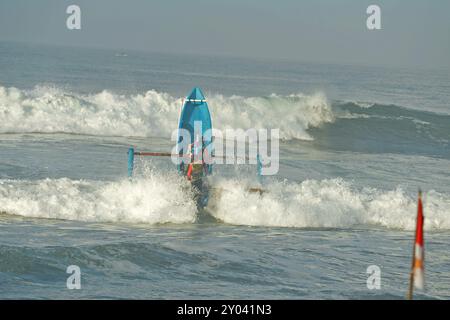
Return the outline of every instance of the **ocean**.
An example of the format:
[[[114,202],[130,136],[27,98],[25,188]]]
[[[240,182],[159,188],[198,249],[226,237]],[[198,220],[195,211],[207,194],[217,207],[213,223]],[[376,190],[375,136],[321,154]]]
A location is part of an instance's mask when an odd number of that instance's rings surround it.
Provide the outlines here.
[[[426,291],[417,291],[415,297],[421,299],[450,299],[450,71],[309,63],[215,56],[204,56],[50,46],[0,42],[0,299],[404,299],[408,286],[419,187],[424,191]],[[215,128],[278,128],[280,133],[280,169],[278,174],[257,179],[255,165],[217,165],[211,178],[214,188],[222,190],[207,218],[196,208],[188,183],[169,160],[158,158],[137,159],[135,178],[127,179],[127,150],[131,145],[138,150],[170,152],[173,147],[170,134],[175,129],[182,100],[195,86],[201,87],[207,99]],[[81,273],[81,288],[69,290],[67,267],[77,265]],[[380,287],[375,289],[368,284],[370,265],[379,267]],[[264,189],[263,193],[250,193],[247,189],[254,186]]]

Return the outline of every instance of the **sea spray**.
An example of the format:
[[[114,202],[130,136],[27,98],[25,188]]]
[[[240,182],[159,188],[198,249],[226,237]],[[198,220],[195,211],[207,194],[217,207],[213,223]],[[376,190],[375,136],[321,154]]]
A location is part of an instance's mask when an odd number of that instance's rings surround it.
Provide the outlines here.
[[[80,180],[72,180],[67,178],[53,179],[45,179],[33,181],[17,180],[0,180],[0,212],[28,217],[72,220],[92,222],[114,222],[152,224],[173,223],[193,223],[196,218],[196,207],[187,181],[175,173],[171,174],[154,173],[145,177],[141,177],[131,180],[125,179],[113,182]]]
[[[355,226],[376,226],[394,229],[413,230],[414,226],[414,197],[408,195],[399,187],[394,190],[386,191],[370,188],[357,189],[351,183],[340,178],[320,180],[307,180],[300,183],[271,180],[262,186],[263,192],[251,192],[252,182],[241,179],[217,179],[215,197],[210,205],[212,214],[218,219],[226,223],[240,225],[280,227],[313,228],[351,228]],[[450,196],[433,191],[428,191],[425,206],[427,214],[427,221],[425,228],[429,230],[450,230],[450,218],[447,213],[450,209]]]
[[[257,226],[305,228],[339,228],[350,229],[356,226],[371,226],[405,230],[413,230],[415,199],[400,188],[387,191],[371,188],[357,188],[349,182],[343,179],[307,180],[300,183],[267,179],[261,187],[262,192],[250,192],[255,183],[252,179],[241,179],[213,177],[211,182],[213,190],[209,208],[210,214],[227,224]],[[131,181],[127,179],[115,181],[72,180],[67,178],[34,180],[0,180],[0,212],[28,217],[59,219],[93,222],[137,223],[142,224],[181,223],[194,223],[197,219],[197,211],[190,186],[186,180],[175,173],[157,172],[153,171]],[[425,194],[424,209],[427,214],[425,230],[450,230],[450,219],[448,215],[450,208],[450,195],[431,190]]]
[[[178,118],[182,98],[174,97],[169,94],[150,90],[141,94],[129,95],[122,95],[106,90],[93,94],[77,94],[53,87],[38,86],[31,90],[22,90],[15,88],[0,87],[0,133],[65,133],[109,136],[162,137],[169,137]],[[280,128],[280,139],[300,139],[309,140],[313,139],[307,131],[311,127],[317,127],[334,120],[333,113],[325,95],[318,93],[311,95],[300,94],[283,96],[273,94],[265,97],[246,97],[234,96],[228,97],[218,94],[209,94],[208,99],[215,127],[222,130],[230,128],[237,129],[263,129]]]

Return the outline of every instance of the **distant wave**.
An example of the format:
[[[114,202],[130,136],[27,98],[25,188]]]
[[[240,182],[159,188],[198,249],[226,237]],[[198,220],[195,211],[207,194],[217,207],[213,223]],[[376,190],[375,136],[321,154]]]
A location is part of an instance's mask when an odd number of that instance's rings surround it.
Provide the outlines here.
[[[22,90],[15,88],[0,87],[0,133],[65,133],[112,136],[128,136],[147,137],[151,136],[168,137],[176,126],[182,99],[169,94],[151,90],[142,94],[130,95],[120,95],[106,90],[99,93],[87,95],[71,93],[58,88],[38,86],[31,90]],[[208,95],[208,99],[215,127],[219,129],[279,128],[281,139],[296,139],[313,140],[306,130],[311,127],[318,127],[325,123],[334,121],[333,113],[325,95],[319,93],[312,95],[301,94],[282,96],[273,94],[265,97],[246,97],[234,96],[228,97],[218,94]]]
[[[439,148],[446,148],[450,142],[450,116],[410,109],[401,106],[339,101],[330,102],[323,93],[308,95],[300,94],[278,95],[274,94],[258,97],[226,96],[219,94],[211,94],[207,96],[211,111],[214,127],[218,129],[245,129],[253,128],[280,129],[280,138],[286,140],[315,140],[316,129],[345,127],[348,136],[341,137],[340,141],[351,138],[364,127],[365,132],[370,132],[373,138],[386,141],[387,137],[380,137],[387,134],[399,140],[415,142],[423,137],[429,140],[421,144],[437,143]],[[0,87],[0,133],[59,133],[82,134],[100,136],[147,137],[162,137],[169,138],[177,123],[182,100],[167,93],[150,90],[142,94],[128,95],[117,94],[107,90],[94,94],[81,94],[73,93],[54,87],[38,86],[31,90],[22,90],[15,88]],[[338,134],[344,134],[341,129]]]
[[[400,188],[388,191],[369,188],[357,189],[349,182],[342,179],[306,180],[301,183],[289,182],[267,181],[262,188],[266,191],[262,194],[249,192],[247,188],[253,184],[246,180],[221,178],[213,181],[214,191],[209,206],[211,214],[225,223],[238,225],[304,228],[351,228],[355,226],[374,226],[407,230],[413,230],[416,216],[416,199],[408,195]],[[48,218],[94,222],[116,222],[152,224],[171,223],[192,223],[196,221],[197,213],[187,181],[176,174],[153,173],[131,181],[127,179],[114,182],[75,180],[64,178],[33,181],[15,180],[0,180],[0,212],[35,218]],[[450,195],[432,191],[425,192],[424,208],[426,216],[425,229],[430,230],[450,230]]]
[[[348,145],[366,146],[373,141],[378,143],[374,150],[378,152],[416,152],[421,154],[438,155],[448,157],[450,141],[450,115],[418,110],[395,105],[390,105],[335,101],[331,107],[336,120],[331,126],[333,130],[328,130],[326,138],[331,139],[337,135],[340,142],[352,141]]]

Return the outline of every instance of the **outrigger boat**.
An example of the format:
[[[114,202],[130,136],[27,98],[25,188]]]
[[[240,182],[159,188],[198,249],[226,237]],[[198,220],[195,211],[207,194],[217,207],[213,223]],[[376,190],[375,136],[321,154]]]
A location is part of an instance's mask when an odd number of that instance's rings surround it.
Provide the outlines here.
[[[132,178],[134,167],[134,156],[170,157],[179,159],[177,167],[180,174],[184,176],[190,181],[194,191],[194,198],[199,208],[205,208],[208,204],[211,189],[206,178],[208,176],[212,174],[213,167],[213,163],[212,159],[215,158],[213,145],[212,122],[208,104],[200,88],[195,87],[192,91],[185,99],[181,110],[178,123],[177,152],[176,154],[161,152],[143,152],[135,151],[133,147],[128,149],[128,176]],[[258,154],[257,158],[258,174],[261,174],[262,163]],[[252,188],[248,191],[261,193],[264,191],[259,188]],[[188,142],[183,140],[188,138]]]

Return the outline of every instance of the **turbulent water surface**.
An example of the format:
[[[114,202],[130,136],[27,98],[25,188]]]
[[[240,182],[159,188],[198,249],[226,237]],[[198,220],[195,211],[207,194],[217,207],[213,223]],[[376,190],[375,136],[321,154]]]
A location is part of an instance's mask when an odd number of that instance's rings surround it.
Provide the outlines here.
[[[448,249],[450,232],[450,72],[440,70],[411,70],[244,60],[235,58],[180,56],[128,52],[124,54],[108,51],[0,43],[0,294],[0,298],[348,298],[404,298],[407,287],[416,210],[416,194],[419,187],[424,191],[426,258],[426,290],[417,297],[435,299],[450,298],[450,273]],[[140,150],[169,151],[174,147],[169,137],[176,126],[182,99],[193,86],[201,86],[207,96],[215,128],[280,128],[280,170],[277,175],[259,180],[253,165],[217,165],[210,182],[216,192],[206,212],[197,210],[188,182],[177,174],[173,164],[166,159],[137,159],[135,179],[126,178],[127,149],[130,145]],[[82,289],[68,291],[66,267],[78,265],[82,273]],[[381,290],[368,290],[366,268],[375,264],[381,268]],[[264,193],[248,192],[251,187],[260,187]]]

